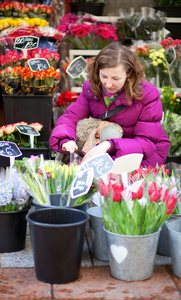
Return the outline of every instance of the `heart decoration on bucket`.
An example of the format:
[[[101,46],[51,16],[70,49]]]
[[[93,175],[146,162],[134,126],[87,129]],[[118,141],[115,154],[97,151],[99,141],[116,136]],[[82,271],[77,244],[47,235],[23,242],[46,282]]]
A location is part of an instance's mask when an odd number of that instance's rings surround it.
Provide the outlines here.
[[[122,246],[111,245],[110,249],[113,256],[116,261],[120,264],[126,257],[128,252],[126,248]]]

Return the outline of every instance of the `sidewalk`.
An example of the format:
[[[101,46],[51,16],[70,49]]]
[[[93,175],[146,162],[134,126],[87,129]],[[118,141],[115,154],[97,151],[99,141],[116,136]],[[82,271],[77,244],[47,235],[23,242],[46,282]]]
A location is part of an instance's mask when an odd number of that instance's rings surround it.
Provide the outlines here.
[[[79,279],[72,283],[56,285],[51,286],[50,284],[43,283],[37,280],[35,274],[33,257],[32,253],[29,233],[27,233],[26,248],[22,251],[11,253],[6,253],[0,254],[0,263],[1,267],[0,272],[0,300],[8,299],[25,300],[38,299],[40,300],[59,299],[63,300],[68,299],[76,300],[81,299],[101,299],[122,300],[139,299],[143,300],[152,299],[157,300],[161,299],[176,300],[181,300],[181,279],[173,275],[171,264],[171,258],[159,255],[156,256],[154,271],[153,276],[147,280],[134,282],[128,282],[115,279],[110,275],[109,263],[98,260],[94,258],[90,255],[88,245],[85,240],[81,267]]]

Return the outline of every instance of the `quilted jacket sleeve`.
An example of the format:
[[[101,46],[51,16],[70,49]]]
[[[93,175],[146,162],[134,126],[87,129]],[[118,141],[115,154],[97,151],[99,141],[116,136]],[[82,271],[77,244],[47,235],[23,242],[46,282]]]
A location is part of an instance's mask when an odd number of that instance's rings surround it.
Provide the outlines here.
[[[76,125],[79,120],[85,118],[89,117],[90,113],[89,108],[89,101],[90,101],[84,87],[83,91],[78,98],[76,102],[71,104],[66,110],[64,114],[65,115],[60,116],[52,132],[50,139],[50,147],[56,151],[61,153],[65,153],[61,148],[62,144],[67,141],[72,140],[76,141]]]

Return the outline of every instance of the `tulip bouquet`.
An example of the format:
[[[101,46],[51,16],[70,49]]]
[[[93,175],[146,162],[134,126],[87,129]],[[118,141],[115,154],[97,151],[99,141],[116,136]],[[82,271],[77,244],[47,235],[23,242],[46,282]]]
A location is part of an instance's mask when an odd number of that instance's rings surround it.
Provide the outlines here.
[[[46,205],[50,204],[50,194],[58,193],[63,195],[61,196],[68,200],[68,196],[70,191],[70,187],[73,180],[76,176],[78,171],[78,166],[73,164],[69,166],[60,164],[58,161],[45,160],[41,157],[32,157],[28,158],[24,158],[20,161],[16,160],[14,165],[20,172],[23,180],[29,193],[35,200],[38,204],[42,204]],[[77,198],[72,205],[72,206],[83,204],[96,190],[95,186],[92,186],[88,194]]]
[[[30,50],[27,51],[27,60],[34,58],[42,58],[47,59],[50,65],[50,66],[54,66],[55,63],[59,61],[60,55],[54,51],[49,51],[48,48],[41,49],[40,47],[40,49],[36,49]]]
[[[33,123],[29,124],[26,122],[22,121],[22,122],[15,123],[2,126],[1,128],[0,126],[0,140],[3,141],[7,141],[15,143],[21,148],[31,148],[30,139],[28,135],[21,134],[16,127],[17,124],[24,125],[29,125],[36,129],[39,132],[41,132],[43,128],[43,125],[37,122],[38,123]],[[34,136],[34,147],[36,148],[40,148],[45,147],[38,143],[37,136]]]
[[[0,71],[0,76],[1,80],[0,82],[3,90],[3,94],[16,95],[20,94],[25,95],[51,95],[55,90],[60,80],[60,70],[53,67],[48,68],[47,70],[34,72],[28,67],[17,66],[13,68],[10,67]]]
[[[168,174],[169,170],[165,170],[165,166],[153,168],[151,166],[147,168],[140,168],[131,174],[130,181],[131,184],[127,187],[124,187],[120,176],[111,174],[108,175],[108,183],[102,180],[99,184],[99,191],[103,198],[102,202],[103,214],[103,220],[107,230],[118,234],[129,235],[147,235],[156,232],[162,225],[174,212],[178,212],[178,208],[179,186],[179,180],[176,180],[172,173],[171,177]]]
[[[16,211],[24,209],[30,206],[30,196],[25,187],[25,185],[19,173],[15,169],[11,168],[6,168],[6,170],[0,172],[0,212]]]
[[[10,17],[14,18],[25,17],[35,18],[39,17],[41,18],[48,19],[53,15],[53,11],[54,12],[52,7],[40,4],[27,4],[29,5],[16,1],[6,1],[0,4],[0,16],[3,17]]]

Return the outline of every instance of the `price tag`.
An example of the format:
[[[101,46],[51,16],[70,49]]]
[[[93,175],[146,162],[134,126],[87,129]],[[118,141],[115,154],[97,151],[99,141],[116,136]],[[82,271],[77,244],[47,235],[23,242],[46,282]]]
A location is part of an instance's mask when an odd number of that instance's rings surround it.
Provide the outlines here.
[[[85,162],[80,165],[79,170],[82,171],[92,168],[93,168],[94,174],[94,178],[98,178],[110,172],[113,166],[114,162],[110,156],[109,154],[105,153],[103,154],[98,155],[86,160]]]
[[[0,156],[8,157],[15,156],[13,157],[18,157],[22,155],[22,153],[16,144],[12,142],[5,141],[1,141],[0,144]]]
[[[79,56],[73,60],[69,65],[66,70],[66,72],[70,77],[74,79],[75,78],[80,76],[85,70],[87,66],[87,61],[81,56]]]
[[[0,156],[9,157],[10,159],[10,166],[12,167],[14,163],[15,157],[18,157],[22,155],[22,153],[16,144],[12,142],[5,141],[1,141],[0,144]]]
[[[18,37],[15,39],[14,48],[21,50],[29,50],[37,48],[39,43],[39,37],[33,36],[20,36],[22,37]]]
[[[35,128],[29,125],[17,124],[16,125],[16,126],[18,130],[21,134],[29,135],[30,137],[30,142],[31,148],[34,148],[34,136],[39,136],[40,134]]]
[[[166,62],[169,67],[172,66],[172,65],[174,62],[176,58],[176,52],[174,48],[175,47],[170,46],[165,52],[165,54]]]
[[[83,195],[87,194],[90,189],[91,186],[93,181],[94,173],[93,169],[91,168],[92,169],[87,169],[83,171],[79,171],[77,175],[74,179],[71,186],[70,195],[72,199],[74,199]]]
[[[29,125],[16,124],[16,127],[21,134],[30,135],[39,136],[40,134],[35,128]]]
[[[31,71],[33,71],[34,72],[48,70],[46,69],[50,68],[50,64],[49,64],[48,60],[47,60],[43,58],[32,58],[34,59],[30,59],[27,61],[29,68],[30,66]]]

